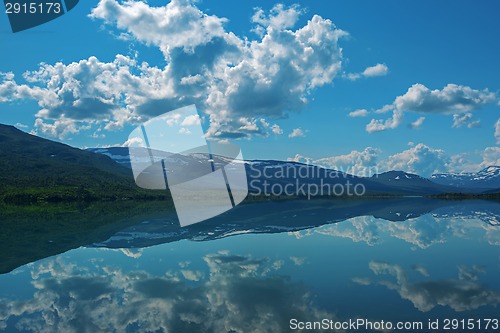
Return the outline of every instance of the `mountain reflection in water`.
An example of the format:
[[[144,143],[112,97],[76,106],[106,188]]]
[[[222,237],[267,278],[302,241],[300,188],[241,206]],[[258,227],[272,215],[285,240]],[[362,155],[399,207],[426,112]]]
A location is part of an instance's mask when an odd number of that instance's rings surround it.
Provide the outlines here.
[[[243,205],[215,219],[186,228],[176,227],[174,216],[154,217],[126,227],[107,238],[86,246],[28,264],[0,276],[0,330],[12,332],[289,332],[292,317],[300,321],[334,320],[341,321],[358,318],[389,321],[426,321],[437,318],[497,318],[500,299],[499,265],[500,225],[500,203],[484,201],[442,201],[427,199],[401,198],[392,200],[335,202],[319,200],[308,202],[261,202]]]

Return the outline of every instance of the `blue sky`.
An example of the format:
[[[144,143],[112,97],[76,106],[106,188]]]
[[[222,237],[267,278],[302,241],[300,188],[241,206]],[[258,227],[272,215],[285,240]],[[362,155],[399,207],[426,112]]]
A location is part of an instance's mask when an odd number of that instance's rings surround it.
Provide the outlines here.
[[[83,1],[66,15],[44,25],[16,34],[11,33],[6,15],[0,15],[0,74],[0,123],[16,125],[25,131],[80,147],[123,145],[133,128],[142,121],[170,110],[193,103],[205,114],[204,125],[212,139],[240,144],[246,159],[291,159],[310,162],[359,174],[369,170],[400,169],[425,175],[440,172],[476,171],[485,166],[500,163],[499,80],[500,23],[497,18],[500,3],[494,1],[414,2],[390,1],[283,1],[173,1],[125,2],[113,0]]]

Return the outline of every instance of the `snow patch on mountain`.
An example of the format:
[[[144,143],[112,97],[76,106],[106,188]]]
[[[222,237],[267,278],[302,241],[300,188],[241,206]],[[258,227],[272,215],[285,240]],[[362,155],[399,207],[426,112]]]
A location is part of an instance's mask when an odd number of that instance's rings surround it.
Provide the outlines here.
[[[430,179],[435,182],[444,185],[452,186],[456,187],[475,188],[480,188],[491,189],[500,188],[500,166],[489,166],[476,173],[441,173],[432,175]]]

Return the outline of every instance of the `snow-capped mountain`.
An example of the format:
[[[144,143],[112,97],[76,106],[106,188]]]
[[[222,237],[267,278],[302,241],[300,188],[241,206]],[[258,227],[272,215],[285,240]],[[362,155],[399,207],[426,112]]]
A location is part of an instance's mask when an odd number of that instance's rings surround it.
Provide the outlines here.
[[[448,190],[467,189],[485,190],[500,189],[500,166],[490,166],[476,173],[446,173],[434,174],[429,179],[421,177],[415,174],[408,173],[401,171],[390,171],[378,174],[365,179],[377,184],[400,188],[433,187],[440,185],[449,186]],[[272,175],[285,176],[280,178],[284,181],[290,181],[296,173],[290,170],[300,168],[308,175],[309,180],[318,180],[326,178],[350,178],[361,179],[358,177],[352,176],[335,170],[325,169],[312,165],[306,165],[301,163],[272,160],[248,160],[243,162],[247,167],[247,171],[251,177]],[[120,164],[127,167],[131,168],[130,161],[129,152],[127,147],[111,147],[107,148],[90,148],[86,150],[108,156]],[[231,161],[221,156],[213,161],[217,166],[218,162],[226,164]],[[180,162],[189,163],[190,159],[186,157],[186,159]],[[280,171],[288,171],[284,173],[280,173]]]
[[[110,147],[106,148],[89,148],[85,150],[96,153],[105,155],[109,157],[119,164],[126,167],[131,168],[129,152],[129,149],[126,147]]]
[[[374,175],[370,178],[374,179],[378,179],[380,181],[384,181],[398,183],[403,183],[401,182],[410,183],[414,183],[429,182],[429,180],[425,178],[419,176],[415,174],[408,173],[401,171],[390,171],[386,172]]]
[[[371,180],[381,184],[406,192],[425,193],[434,193],[451,192],[454,190],[440,184],[436,184],[428,179],[421,177],[415,174],[408,173],[401,171],[390,171],[382,173],[371,176],[370,179]]]
[[[373,195],[382,194],[409,195],[419,195],[436,194],[450,192],[460,192],[457,188],[439,184],[430,181],[417,175],[398,171],[391,171],[369,177],[359,177],[334,170],[296,162],[272,160],[259,160],[233,161],[225,157],[214,155],[212,160],[216,169],[223,165],[230,168],[233,163],[244,163],[246,170],[250,193],[267,195],[274,185],[277,190],[286,186],[289,193],[303,194],[304,188],[312,187],[324,190],[322,195],[328,195],[336,189],[335,195],[343,195],[338,193],[342,187],[346,188],[350,186],[352,190],[355,185],[359,185],[366,190],[365,194]],[[161,154],[170,165],[170,169],[186,172],[186,166],[199,163],[201,159],[207,160],[206,154],[174,155],[164,152],[155,152],[155,155]],[[113,147],[109,148],[92,148],[88,150],[109,156],[117,162],[130,168],[130,160],[127,147]],[[149,160],[148,153],[144,157]]]
[[[431,180],[436,183],[456,187],[475,189],[500,189],[500,166],[489,166],[476,173],[445,173],[435,174],[431,176]]]

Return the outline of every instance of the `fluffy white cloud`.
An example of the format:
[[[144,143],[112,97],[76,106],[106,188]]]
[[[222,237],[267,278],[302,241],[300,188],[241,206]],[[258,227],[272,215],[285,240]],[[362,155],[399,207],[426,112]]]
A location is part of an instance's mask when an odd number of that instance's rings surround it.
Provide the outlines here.
[[[494,165],[495,166],[500,166],[500,147],[488,147],[483,151],[482,156],[483,160],[480,165],[482,169],[483,168]]]
[[[469,128],[475,128],[479,127],[480,120],[473,120],[473,116],[472,113],[466,113],[464,114],[454,114],[453,117],[453,123],[452,127],[455,128],[459,128],[463,126],[467,126]]]
[[[415,84],[403,95],[396,98],[392,106],[403,111],[409,111],[427,113],[438,113],[442,114],[461,113],[468,112],[476,110],[485,104],[495,102],[496,98],[495,94],[485,89],[481,91],[473,89],[469,87],[453,84],[449,84],[441,90],[431,90],[421,84]]]
[[[301,137],[305,137],[305,134],[303,130],[299,128],[295,128],[288,136],[290,138]]]
[[[349,74],[345,74],[345,77],[349,80],[354,81],[359,79],[360,77],[361,79],[361,74],[359,73],[347,73]]]
[[[419,273],[420,274],[425,277],[429,277],[430,275],[428,271],[425,266],[418,264],[414,264],[413,266],[412,264],[412,269]]]
[[[301,163],[307,164],[311,164],[313,163],[313,159],[305,156],[299,155],[301,154],[296,154],[295,156],[291,158],[287,158],[287,161]]]
[[[171,92],[167,90],[158,90],[154,88],[160,85],[168,86],[169,82],[163,70],[142,64],[137,64],[135,60],[125,56],[117,55],[114,61],[107,63],[99,61],[96,56],[66,65],[59,62],[54,65],[44,64],[36,71],[26,72],[23,77],[31,85],[17,85],[12,75],[0,85],[0,91],[4,91],[7,86],[9,94],[0,98],[13,100],[24,99],[32,99],[37,101],[40,109],[36,115],[37,119],[34,125],[37,133],[62,138],[67,134],[76,133],[93,123],[101,122],[106,124],[106,129],[119,128],[128,122],[136,122],[142,119],[140,109],[145,116],[161,114],[163,109],[145,111],[153,100],[162,100],[166,102],[170,99],[170,110],[176,106],[175,99]]]
[[[89,260],[78,266],[62,261],[60,257],[33,264],[28,268],[33,275],[32,294],[23,299],[11,298],[1,298],[0,327],[8,331],[55,332],[198,332],[284,332],[289,330],[290,314],[316,322],[324,318],[338,319],[336,315],[319,307],[308,287],[291,279],[280,271],[282,263],[265,258],[256,258],[226,253],[206,254],[201,270],[179,269],[160,272],[156,275],[140,270],[125,271],[120,268],[102,265]]]
[[[314,230],[314,232],[324,235],[351,239],[353,242],[363,242],[370,246],[376,245],[382,243],[383,236],[387,233],[380,226],[380,220],[377,220],[371,216],[358,216],[340,223],[336,223],[322,226]],[[383,222],[386,223],[385,219]]]
[[[181,270],[181,272],[184,278],[191,281],[198,281],[203,277],[203,273],[199,271],[187,270]]]
[[[477,265],[474,265],[470,267],[464,265],[460,265],[459,267],[458,265],[459,275],[458,273],[459,277],[460,280],[477,281],[479,277],[479,274],[483,274],[486,273],[485,268]]]
[[[283,134],[283,130],[281,129],[279,125],[275,124],[271,126],[271,130],[273,134],[279,135]]]
[[[298,266],[302,266],[306,262],[306,258],[304,257],[291,256],[290,259],[294,264],[294,265]]]
[[[12,96],[15,94],[16,90],[16,85],[14,81],[14,74],[10,72],[6,73],[0,73],[0,77],[2,81],[0,85],[0,102],[6,102],[11,101]]]
[[[434,173],[444,172],[448,170],[447,165],[449,162],[449,158],[442,149],[434,149],[426,145],[420,143],[409,149],[393,155],[386,160],[386,169],[391,170],[399,170],[420,175],[426,177],[430,176]]]
[[[68,64],[41,64],[39,69],[25,74],[26,85],[17,83],[12,73],[4,73],[0,78],[0,103],[26,98],[38,101],[40,108],[37,117],[45,124],[56,126],[55,122],[61,118],[67,119],[76,130],[94,120],[108,130],[120,129],[125,124],[135,124],[176,108],[194,103],[210,117],[209,136],[220,139],[245,137],[255,135],[279,134],[281,130],[274,126],[266,126],[265,118],[284,118],[289,112],[302,109],[308,102],[309,96],[314,89],[332,82],[340,70],[342,63],[342,51],[337,42],[348,33],[339,29],[329,20],[315,15],[302,27],[294,28],[298,18],[304,11],[297,6],[277,5],[267,13],[258,8],[251,20],[260,36],[254,40],[238,37],[223,26],[227,19],[204,13],[189,0],[173,0],[165,6],[155,7],[141,1],[101,0],[89,16],[115,27],[129,39],[159,48],[168,64],[162,68],[154,67],[130,57],[119,55],[111,62],[102,62],[95,57]],[[58,131],[45,130],[46,135]]]
[[[336,29],[332,22],[315,15],[304,27],[295,31],[287,30],[278,30],[269,26],[262,40],[249,43],[236,65],[220,73],[217,78],[217,86],[212,86],[207,101],[211,124],[219,124],[210,128],[209,134],[213,136],[232,136],[242,133],[233,130],[238,127],[237,119],[239,114],[243,116],[255,115],[277,117],[284,117],[288,111],[299,110],[308,102],[308,96],[312,89],[331,82],[341,68],[341,51],[338,45],[338,40],[347,34],[341,30]]]
[[[143,139],[139,137],[134,137],[125,141],[121,146],[126,147],[130,147],[144,145]]]
[[[349,73],[344,76],[349,80],[354,81],[359,79],[363,77],[368,77],[383,76],[388,74],[389,70],[386,64],[382,64],[378,63],[378,64],[366,68],[363,72],[359,73]]]
[[[128,257],[131,258],[137,259],[141,257],[143,253],[143,248],[135,249],[122,248],[118,250]]]
[[[425,120],[425,117],[420,117],[415,121],[410,124],[410,126],[411,128],[416,129],[420,128],[423,124]]]
[[[479,215],[474,207],[467,208],[463,211],[457,211],[457,207],[450,206],[446,209],[438,209],[431,214],[417,215],[421,213],[412,212],[407,204],[395,201],[393,205],[388,202],[392,216],[407,216],[405,223],[387,223],[386,217],[358,216],[339,223],[329,224],[310,230],[299,231],[291,233],[298,238],[306,237],[318,234],[336,237],[348,238],[355,242],[363,242],[370,246],[383,243],[390,239],[399,239],[421,249],[426,249],[439,244],[443,244],[456,238],[467,238],[472,234],[476,235],[486,242],[492,245],[500,245],[500,231],[496,226],[490,225],[488,221],[497,220],[494,213],[486,209]],[[418,267],[414,267],[414,269],[425,275],[424,271]],[[480,220],[487,223],[478,223],[478,215]]]
[[[404,95],[396,97],[393,103],[385,106],[377,111],[378,113],[393,112],[392,117],[386,120],[374,119],[366,126],[366,130],[371,133],[396,128],[402,123],[404,112],[413,112],[431,114],[461,114],[478,110],[482,106],[489,103],[495,103],[497,96],[493,93],[488,91],[488,89],[480,90],[476,90],[469,87],[453,84],[449,84],[441,90],[431,90],[421,84],[413,84]]]
[[[461,153],[450,156],[450,161],[448,165],[448,171],[455,173],[470,173],[479,171],[481,167],[478,162],[481,158],[481,153],[473,152],[464,152],[466,153]]]
[[[266,14],[262,9],[258,8],[252,17],[252,21],[257,24],[257,27],[253,30],[260,35],[263,36],[266,28],[271,29],[283,30],[293,27],[297,21],[299,17],[304,11],[297,5],[293,5],[287,8],[282,4],[277,4],[270,10],[270,15],[266,15]]]
[[[494,165],[500,165],[500,147],[486,147],[484,151],[464,153],[453,155],[447,154],[444,150],[433,148],[421,143],[413,147],[400,153],[394,154],[378,166],[384,170],[400,170],[417,174],[421,176],[428,177],[434,173],[449,172],[461,173],[466,172],[477,172],[486,167]]]
[[[314,160],[314,164],[355,175],[362,176],[370,176],[377,173],[377,159],[380,153],[380,150],[372,147],[368,147],[361,151],[354,150],[348,154]]]
[[[397,292],[402,299],[409,300],[420,311],[427,312],[439,305],[449,307],[456,311],[464,311],[476,309],[483,306],[493,306],[500,302],[500,291],[489,289],[483,284],[469,279],[463,279],[463,273],[459,273],[459,278],[442,280],[429,280],[413,282],[410,281],[405,270],[401,266],[384,262],[370,261],[369,267],[375,275],[388,275],[393,277],[395,281],[384,280],[375,282]]]
[[[165,55],[171,75],[185,83],[191,83],[195,77],[195,96],[208,96],[202,100],[197,100],[210,116],[209,136],[234,138],[267,132],[259,117],[283,117],[288,111],[301,109],[307,102],[307,97],[311,90],[332,81],[341,67],[342,54],[337,41],[347,34],[334,26],[332,22],[315,15],[302,29],[291,30],[302,11],[298,6],[287,7],[277,4],[268,14],[259,8],[251,19],[257,26],[255,30],[261,34],[260,39],[251,41],[241,39],[224,29],[223,24],[227,20],[203,13],[189,1],[173,1],[165,7],[152,8],[143,3],[127,2],[122,5],[113,0],[102,0],[91,15],[130,33],[140,41],[158,46]],[[147,19],[149,23],[144,25],[141,19]],[[174,91],[182,93],[174,84]]]
[[[200,119],[198,115],[189,115],[191,116],[187,116],[181,123],[181,126],[193,126],[198,125],[201,123]]]
[[[210,43],[217,37],[224,38],[234,37],[224,31],[223,24],[228,20],[203,13],[189,1],[183,0],[173,0],[168,5],[160,7],[153,7],[142,1],[127,1],[122,4],[114,0],[101,0],[89,16],[95,19],[100,19],[109,24],[113,24],[118,28],[127,32],[140,41],[159,46],[169,61],[176,48],[181,48],[188,52],[194,52],[196,47]]]
[[[397,127],[402,123],[403,119],[403,112],[397,109],[394,109],[393,112],[392,117],[389,118],[385,120],[377,119],[372,119],[366,126],[366,130],[368,133],[372,133],[382,131],[389,129],[393,129]]]
[[[353,111],[348,114],[349,117],[365,117],[370,113],[365,109],[359,109],[354,111]]]
[[[178,132],[181,134],[185,134],[188,135],[192,133],[190,130],[184,127],[181,127]]]
[[[48,123],[44,123],[42,119],[38,118],[35,122],[34,127],[32,134],[39,134],[47,136],[54,137],[61,139],[65,139],[69,134],[73,134],[77,133],[81,130],[89,129],[89,126],[83,126],[77,127],[76,123],[72,120],[68,119],[62,116],[61,118],[53,122],[53,124]]]
[[[287,159],[290,161],[316,165],[337,170],[359,176],[368,177],[378,173],[392,170],[403,171],[416,174],[424,177],[428,177],[435,173],[450,172],[462,173],[463,172],[477,172],[483,168],[493,165],[500,165],[500,147],[487,147],[484,151],[464,153],[453,155],[448,154],[443,150],[430,147],[422,143],[415,144],[411,143],[410,148],[388,156],[383,154],[380,149],[372,147],[368,147],[361,151],[354,150],[347,154],[321,158],[313,158],[297,154],[293,157]]]
[[[373,65],[375,66],[368,67],[363,71],[362,75],[366,77],[381,76],[387,75],[388,71],[388,69],[387,65],[378,63],[379,64]]]

